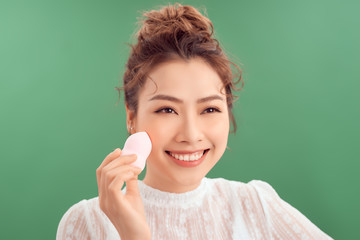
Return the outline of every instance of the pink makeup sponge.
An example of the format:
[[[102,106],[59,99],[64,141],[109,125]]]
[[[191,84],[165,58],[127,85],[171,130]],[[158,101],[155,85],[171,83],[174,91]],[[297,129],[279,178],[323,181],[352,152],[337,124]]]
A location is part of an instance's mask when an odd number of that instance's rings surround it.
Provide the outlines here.
[[[141,168],[143,170],[145,166],[146,160],[148,157],[151,151],[152,147],[151,141],[147,133],[145,132],[137,132],[137,133],[130,135],[127,139],[122,150],[121,156],[122,155],[127,155],[136,154],[137,156],[137,160],[133,163],[131,165]]]

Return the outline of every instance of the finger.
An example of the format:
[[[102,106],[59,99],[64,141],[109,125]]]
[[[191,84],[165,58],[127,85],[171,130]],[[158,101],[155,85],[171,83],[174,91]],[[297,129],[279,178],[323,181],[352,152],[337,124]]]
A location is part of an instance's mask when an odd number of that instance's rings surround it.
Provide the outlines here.
[[[103,171],[108,171],[119,166],[122,166],[129,165],[134,162],[136,161],[137,157],[136,153],[131,155],[129,155],[121,156],[115,159],[105,166],[103,167]]]
[[[123,187],[125,182],[130,180],[130,179],[134,177],[134,173],[131,171],[127,171],[120,175],[117,175],[114,179],[109,185],[108,187],[109,193],[110,194],[116,199],[120,201],[123,196],[122,191],[121,191]]]
[[[109,174],[109,172],[101,174],[98,182],[99,198],[99,199],[101,198],[105,200],[105,201],[109,201],[109,195],[111,195],[111,192],[109,192],[109,187],[113,181],[116,176],[120,175],[120,176],[124,175],[127,171],[127,170],[119,171],[119,169],[114,169],[117,170],[117,173],[113,174]],[[124,183],[122,183],[120,187],[120,191],[124,184]]]
[[[140,194],[140,192],[138,186],[138,180],[136,175],[135,177],[130,179],[127,181],[126,182],[126,195],[139,196]]]
[[[128,174],[128,172],[132,172],[133,174],[134,175],[139,174],[139,168],[129,165],[123,165],[125,166],[120,166],[109,171],[105,173],[101,176],[101,185],[102,189],[109,189],[109,187],[116,177],[117,178],[123,178],[123,181],[129,180],[126,178],[126,174]]]
[[[136,154],[130,154],[132,155],[127,155],[123,156],[119,155],[117,158],[113,158],[105,159],[103,163],[97,168],[96,172],[97,178],[98,183],[101,176],[101,175],[108,171],[108,170],[120,165],[124,165],[129,164],[135,161],[136,161],[137,157]],[[115,156],[117,155],[113,155],[113,157]]]
[[[120,156],[121,152],[122,151],[118,148],[116,149],[105,158],[101,164],[96,170],[97,181],[99,184],[101,174],[103,167],[107,165],[107,164],[115,159]]]
[[[140,174],[139,168],[138,168],[126,163],[130,163],[136,160],[136,155],[127,155],[125,156],[121,156],[122,161],[113,161],[101,169],[97,169],[97,180],[99,192],[100,195],[100,189],[107,189],[108,186],[116,175],[120,175],[125,171],[133,170],[136,175]],[[102,194],[106,195],[106,192]]]
[[[121,155],[121,150],[120,148],[116,148],[114,151],[107,155],[99,167],[99,168],[103,168],[102,167],[107,165],[108,163],[117,158]]]
[[[130,171],[133,172],[134,176],[135,176],[139,175],[141,171],[138,171],[142,169],[140,169],[131,165],[123,165],[114,168],[108,171],[104,174],[104,179],[106,179],[105,186],[108,186],[113,180],[116,176],[123,175]]]
[[[101,174],[103,167],[107,165],[107,164],[121,155],[121,149],[117,148],[115,150],[106,156],[101,165],[97,168],[96,172],[98,189],[99,198],[99,202],[102,203],[104,199],[105,201],[107,198],[107,192],[105,188],[103,187],[104,185],[104,178],[101,178]]]

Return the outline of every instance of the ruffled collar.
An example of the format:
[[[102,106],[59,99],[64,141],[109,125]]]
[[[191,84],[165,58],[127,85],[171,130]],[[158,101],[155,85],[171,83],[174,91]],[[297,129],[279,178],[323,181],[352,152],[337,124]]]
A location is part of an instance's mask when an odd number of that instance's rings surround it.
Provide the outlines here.
[[[140,192],[144,205],[151,205],[162,206],[166,207],[173,206],[184,208],[188,208],[194,206],[201,206],[204,196],[207,191],[208,183],[208,178],[203,178],[199,186],[195,189],[191,191],[183,193],[171,193],[162,191],[151,187],[147,185],[142,181],[138,180],[138,185]]]

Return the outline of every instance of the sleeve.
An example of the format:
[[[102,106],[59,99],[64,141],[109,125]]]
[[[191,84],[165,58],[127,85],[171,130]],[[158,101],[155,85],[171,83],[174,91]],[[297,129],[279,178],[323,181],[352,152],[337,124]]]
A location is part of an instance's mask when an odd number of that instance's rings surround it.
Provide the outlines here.
[[[62,240],[83,239],[95,239],[92,235],[91,230],[88,226],[87,219],[87,212],[85,204],[85,200],[84,200],[72,206],[63,216],[58,226],[56,237],[57,240]]]
[[[280,198],[276,192],[268,183],[261,181],[256,180],[249,183],[251,185],[255,188],[257,192],[264,211],[266,220],[270,227],[271,234],[274,239],[292,239],[296,240],[301,239],[309,239],[326,240],[333,239],[323,232],[308,219],[296,209],[286,202]]]

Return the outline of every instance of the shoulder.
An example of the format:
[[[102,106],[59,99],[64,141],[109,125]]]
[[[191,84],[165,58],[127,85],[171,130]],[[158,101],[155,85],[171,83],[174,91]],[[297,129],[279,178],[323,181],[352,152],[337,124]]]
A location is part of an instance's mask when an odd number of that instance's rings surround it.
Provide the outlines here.
[[[260,231],[265,234],[269,234],[277,239],[332,239],[323,232],[302,214],[288,203],[281,199],[272,186],[267,182],[259,180],[253,180],[246,183],[219,178],[217,179],[207,179],[208,186],[214,188],[215,194],[220,194],[219,196],[226,196],[228,201],[231,206],[231,209],[236,210],[241,213],[241,216],[249,228],[256,232]],[[227,194],[225,195],[221,195],[221,193]]]
[[[279,199],[279,196],[270,184],[264,181],[258,180],[253,180],[247,183],[219,178],[213,179],[207,179],[207,183],[209,190],[212,194],[217,196],[228,202],[234,207],[239,206],[243,212],[251,212],[255,211],[259,214],[264,216],[266,211],[266,206],[275,199]]]
[[[256,191],[260,192],[264,194],[266,194],[277,195],[277,194],[273,187],[268,183],[264,181],[260,180],[253,180],[249,182],[248,185],[256,189]]]
[[[211,179],[209,185],[220,190],[216,190],[223,202],[227,203],[227,207],[231,210],[232,214],[237,221],[246,226],[248,231],[255,233],[263,234],[267,240],[269,232],[269,225],[267,221],[265,212],[264,203],[262,200],[262,196],[264,193],[263,188],[267,191],[271,192],[271,188],[272,189],[268,183],[262,181],[256,180],[251,181],[247,183],[237,181],[222,179]],[[262,238],[254,234],[253,238],[256,239]]]
[[[58,240],[67,239],[71,239],[74,237],[78,238],[81,237],[85,237],[83,236],[89,237],[90,233],[87,231],[78,231],[79,227],[75,227],[79,225],[81,229],[84,226],[86,226],[86,208],[87,200],[83,200],[71,206],[65,213],[62,217],[58,226],[57,230],[56,239]]]
[[[97,196],[93,198],[88,200],[85,199],[71,206],[65,213],[62,217],[58,226],[57,233],[57,239],[65,239],[69,238],[82,239],[95,239],[99,237],[98,234],[100,233],[105,234],[113,231],[113,227],[110,221],[105,214],[99,207],[99,200]]]
[[[74,219],[81,215],[81,216],[86,217],[90,217],[93,211],[94,212],[98,213],[100,209],[99,206],[98,201],[98,197],[95,197],[91,199],[84,199],[72,205],[66,212],[63,216],[61,220],[61,221],[64,219]]]
[[[87,211],[88,200],[86,200],[84,199],[77,203],[72,205],[65,213],[62,217],[60,221],[59,227],[65,225],[72,225],[76,223],[79,219],[80,218],[84,219]]]
[[[209,179],[211,178],[206,178],[206,182],[209,187],[221,192],[227,192],[231,194],[236,194],[243,197],[250,195],[254,195],[258,196],[269,195],[278,196],[276,192],[270,184],[264,181],[260,180],[253,180],[247,183],[241,182],[242,181],[229,180],[222,178],[217,178]]]

